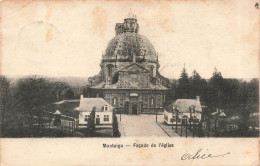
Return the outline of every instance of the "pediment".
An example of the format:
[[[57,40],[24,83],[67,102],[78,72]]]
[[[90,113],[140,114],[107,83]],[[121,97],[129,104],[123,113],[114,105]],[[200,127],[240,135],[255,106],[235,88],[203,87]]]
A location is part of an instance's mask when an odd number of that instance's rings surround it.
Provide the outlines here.
[[[143,67],[135,63],[133,64],[132,64],[128,66],[127,66],[119,71],[121,71],[121,72],[136,73],[148,73],[149,71]]]

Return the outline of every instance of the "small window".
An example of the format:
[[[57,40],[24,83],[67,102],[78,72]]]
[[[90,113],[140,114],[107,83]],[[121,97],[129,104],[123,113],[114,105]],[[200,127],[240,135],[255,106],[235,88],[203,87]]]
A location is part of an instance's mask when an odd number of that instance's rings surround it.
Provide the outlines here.
[[[108,109],[108,107],[106,106],[104,106],[104,111],[107,111]]]
[[[109,121],[109,115],[104,115],[104,121]]]
[[[150,101],[150,105],[154,105],[154,98],[151,98]]]
[[[174,118],[171,118],[171,122],[175,122],[176,120],[175,116]]]
[[[123,106],[123,98],[121,98],[120,101],[120,106]]]
[[[99,115],[97,115],[97,118],[99,118]]]
[[[90,117],[90,115],[85,115],[84,120],[86,123]]]
[[[114,66],[109,65],[108,68],[108,76],[111,76],[112,74],[112,67]]]
[[[117,98],[115,96],[113,99],[113,105],[116,105],[117,103]]]

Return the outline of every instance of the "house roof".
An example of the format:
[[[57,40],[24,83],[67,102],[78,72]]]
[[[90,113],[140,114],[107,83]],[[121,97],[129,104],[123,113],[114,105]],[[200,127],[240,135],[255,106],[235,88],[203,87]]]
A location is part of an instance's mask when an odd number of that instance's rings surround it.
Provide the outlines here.
[[[172,111],[173,107],[177,106],[177,107],[179,111],[180,112],[185,113],[189,113],[190,111],[190,106],[195,106],[195,110],[199,112],[202,112],[202,109],[200,101],[195,99],[178,99],[175,101],[169,106],[167,108],[168,111]]]
[[[103,111],[104,106],[107,106],[111,108],[108,110],[112,111],[113,107],[102,98],[81,98],[80,101],[79,107],[75,108],[75,111],[78,111],[91,112],[95,106],[96,110],[96,112],[103,112]]]
[[[222,117],[226,117],[227,116],[224,112],[223,110],[217,110],[217,111],[212,113],[212,115]]]
[[[52,113],[56,115],[61,115],[61,112],[58,110],[56,110],[55,113]]]
[[[223,117],[228,116],[223,112],[222,112],[218,115],[221,117]]]
[[[60,105],[64,103],[70,103],[79,102],[79,100],[78,99],[75,99],[71,100],[64,100],[53,103],[53,104]]]

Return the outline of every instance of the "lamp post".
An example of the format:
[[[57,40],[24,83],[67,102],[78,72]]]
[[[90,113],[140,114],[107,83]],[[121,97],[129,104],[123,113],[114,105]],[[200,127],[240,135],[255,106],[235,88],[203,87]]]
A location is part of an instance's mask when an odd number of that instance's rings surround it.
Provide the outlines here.
[[[181,137],[182,135],[182,128],[183,122],[182,124],[183,120],[183,116],[181,119]]]
[[[217,135],[217,118],[215,118],[215,138]]]
[[[206,122],[205,118],[206,120],[205,115],[205,109],[207,109],[207,106],[202,106],[202,110],[201,119],[199,125],[199,136],[200,138],[203,134],[203,129],[202,131],[203,126],[204,125],[202,124]]]
[[[226,115],[223,110],[222,111],[219,115],[219,117],[221,120],[221,129],[224,128],[224,136],[226,133],[226,125],[224,120],[226,116]]]
[[[192,105],[189,107],[190,113],[190,130],[191,132],[191,128],[192,116],[192,111],[193,111],[195,107],[196,106]]]
[[[187,120],[187,116],[185,116],[186,129],[186,139],[187,137],[187,122],[188,124]]]
[[[122,112],[121,114],[122,110],[120,108],[120,123],[121,121],[121,116]]]
[[[193,123],[193,136],[194,138],[195,127],[194,120]]]
[[[175,131],[177,134],[177,127],[178,123],[177,125],[178,121],[178,106],[175,106],[176,118],[176,131]]]
[[[156,123],[157,121],[157,109],[155,110],[156,112]]]
[[[172,116],[171,120],[172,124],[172,131],[173,129],[173,108],[172,111]]]

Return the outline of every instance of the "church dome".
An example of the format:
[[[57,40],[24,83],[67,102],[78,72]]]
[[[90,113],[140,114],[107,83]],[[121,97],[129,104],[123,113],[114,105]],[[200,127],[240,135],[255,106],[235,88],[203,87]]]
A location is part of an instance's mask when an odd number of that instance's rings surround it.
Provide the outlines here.
[[[145,36],[141,35],[138,33],[139,29],[139,25],[138,25],[136,16],[134,14],[130,13],[127,18],[125,18],[123,23],[116,23],[115,28],[116,35],[108,44],[104,55],[103,56],[103,61],[131,61],[135,60],[140,62],[147,61],[157,62],[157,56],[154,48],[152,44]]]
[[[150,41],[144,36],[137,33],[129,32],[123,32],[125,33],[118,34],[108,43],[104,57],[106,59],[128,60],[132,61],[133,57],[134,54],[136,59],[137,60],[145,60],[156,61],[157,59],[156,53],[154,48]]]

